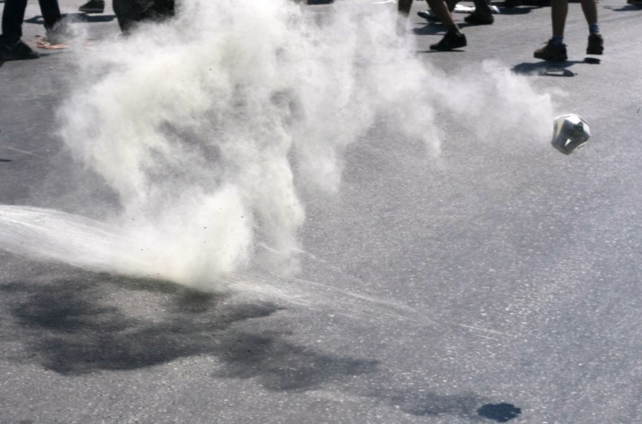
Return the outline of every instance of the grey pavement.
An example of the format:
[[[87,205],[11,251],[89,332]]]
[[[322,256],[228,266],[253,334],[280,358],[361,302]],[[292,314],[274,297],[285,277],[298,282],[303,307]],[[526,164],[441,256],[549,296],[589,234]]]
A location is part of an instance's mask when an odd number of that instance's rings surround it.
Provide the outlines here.
[[[389,127],[375,127],[365,136],[369,142],[351,145],[346,153],[344,179],[338,196],[304,196],[308,218],[302,232],[302,271],[291,279],[263,274],[254,277],[282,287],[303,287],[314,295],[309,302],[288,302],[235,293],[212,295],[193,291],[174,284],[87,271],[63,264],[40,262],[6,252],[0,254],[0,423],[353,423],[358,424],[435,423],[624,424],[641,422],[642,368],[642,190],[640,186],[642,115],[642,9],[613,0],[599,2],[600,21],[607,48],[599,64],[583,61],[587,32],[579,3],[571,3],[566,36],[570,61],[556,67],[534,59],[531,53],[550,37],[550,9],[527,5],[502,11],[492,26],[462,26],[470,44],[460,52],[428,52],[443,34],[414,15],[425,3],[415,2],[407,35],[417,39],[416,53],[426,65],[471,79],[485,77],[468,70],[488,59],[526,79],[535,91],[553,96],[556,113],[578,113],[591,124],[592,137],[587,147],[568,157],[559,153],[545,140],[514,140],[515,132],[492,127],[503,121],[491,104],[485,112],[492,140],[480,140],[468,130],[466,119],[439,116],[435,121],[443,136],[440,158],[430,159],[418,143],[397,143]],[[66,210],[76,203],[114,204],[110,191],[69,157],[58,137],[55,110],[68,92],[74,52],[48,51],[37,61],[0,63],[0,203]],[[75,19],[95,39],[117,35],[118,25],[108,9],[105,14]],[[30,2],[24,27],[29,43],[44,35],[36,2]],[[81,2],[61,1],[63,11],[73,15]],[[327,13],[333,5],[311,5],[319,13]]]

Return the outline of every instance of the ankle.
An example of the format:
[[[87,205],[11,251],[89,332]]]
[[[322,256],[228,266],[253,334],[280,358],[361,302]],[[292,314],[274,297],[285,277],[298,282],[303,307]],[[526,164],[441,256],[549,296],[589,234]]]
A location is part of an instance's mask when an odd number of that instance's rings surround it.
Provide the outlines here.
[[[455,24],[453,25],[448,25],[447,28],[447,33],[457,35],[461,34],[459,27]]]
[[[553,46],[559,46],[563,45],[564,36],[553,36],[551,40]]]

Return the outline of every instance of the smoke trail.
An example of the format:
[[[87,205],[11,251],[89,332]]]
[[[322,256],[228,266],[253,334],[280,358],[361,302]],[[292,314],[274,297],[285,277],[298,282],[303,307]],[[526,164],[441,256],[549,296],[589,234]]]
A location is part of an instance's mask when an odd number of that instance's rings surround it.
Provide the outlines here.
[[[415,56],[407,39],[397,35],[395,9],[356,2],[337,3],[332,13],[315,13],[288,0],[262,0],[258,2],[212,2],[208,0],[185,0],[179,4],[177,17],[165,23],[144,25],[128,38],[114,37],[78,58],[78,82],[60,114],[61,136],[74,157],[98,175],[119,195],[121,208],[103,224],[53,211],[16,207],[0,207],[0,248],[104,271],[163,278],[203,289],[218,289],[227,275],[257,264],[282,273],[296,272],[297,235],[304,221],[304,210],[297,191],[304,189],[338,190],[343,164],[342,151],[385,117],[402,139],[422,140],[429,154],[440,154],[439,128],[434,123],[436,112],[468,116],[471,126],[483,119],[470,110],[488,111],[488,103],[494,107],[495,125],[480,127],[477,136],[487,140],[497,135],[497,128],[537,133],[545,121],[547,130],[552,116],[549,96],[536,94],[524,80],[485,64],[482,78],[447,77]],[[66,244],[65,234],[73,234],[74,243]],[[525,129],[524,118],[534,123]],[[259,243],[270,249],[255,249]]]

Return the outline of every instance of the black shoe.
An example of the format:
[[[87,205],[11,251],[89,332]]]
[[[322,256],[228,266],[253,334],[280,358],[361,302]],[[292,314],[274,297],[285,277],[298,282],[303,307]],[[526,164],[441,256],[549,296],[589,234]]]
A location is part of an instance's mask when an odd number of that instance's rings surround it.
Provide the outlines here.
[[[462,33],[447,32],[440,42],[436,44],[431,45],[430,48],[431,50],[444,51],[448,51],[459,48],[467,46],[466,36]]]
[[[441,21],[436,17],[432,11],[428,10],[426,11],[418,11],[417,14],[420,17],[432,23],[440,23]]]
[[[552,39],[548,41],[545,47],[535,50],[534,57],[540,59],[548,61],[567,61],[567,56],[566,45],[562,44],[557,46],[553,45],[553,41]]]
[[[504,5],[504,7],[509,8],[517,7],[522,5],[522,0],[505,0]]]
[[[90,14],[93,13],[103,13],[104,11],[105,5],[105,1],[103,0],[90,0],[85,4],[79,7],[79,11]]]
[[[599,34],[591,34],[588,39],[588,44],[587,48],[586,53],[592,55],[602,55],[604,50],[604,42],[602,36]]]
[[[6,61],[36,59],[40,57],[39,53],[31,48],[31,47],[21,40],[16,43],[11,45],[0,44],[0,60]]]
[[[491,15],[487,16],[476,13],[472,13],[466,17],[465,16],[464,21],[470,25],[489,25],[494,23],[494,17]]]

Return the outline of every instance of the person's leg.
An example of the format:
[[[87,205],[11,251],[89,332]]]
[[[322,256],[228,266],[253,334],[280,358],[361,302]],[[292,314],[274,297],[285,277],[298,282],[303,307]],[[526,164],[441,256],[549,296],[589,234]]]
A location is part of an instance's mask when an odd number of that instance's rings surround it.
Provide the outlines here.
[[[597,5],[595,0],[581,0],[582,9],[585,16],[587,22],[589,26],[598,24],[598,14]]]
[[[398,0],[398,12],[404,16],[408,16],[412,7],[413,0]]]
[[[586,54],[592,54],[599,55],[603,54],[604,46],[603,36],[600,33],[598,23],[598,17],[597,4],[596,0],[581,0],[582,9],[588,25],[589,27],[589,33],[588,44]]]
[[[432,50],[446,51],[466,46],[467,43],[465,35],[460,32],[459,27],[455,23],[449,10],[445,0],[427,0],[430,8],[441,22],[446,26],[447,31],[442,40],[438,43],[430,46],[431,51]]]
[[[551,5],[552,28],[553,36],[548,42],[545,47],[535,50],[534,55],[535,58],[551,61],[563,61],[567,60],[566,46],[563,42],[566,17],[568,13],[568,0],[552,0]]]
[[[62,18],[60,8],[57,0],[39,0],[39,3],[42,15],[45,22],[45,29],[52,29],[60,22]]]
[[[446,1],[442,0],[427,0],[429,6],[439,20],[445,25],[450,28],[454,26],[459,30],[453,19],[451,14],[448,8]]]
[[[417,11],[417,15],[430,22],[437,23],[441,22],[430,8],[425,11]],[[452,13],[460,0],[445,0],[449,11]]]
[[[6,0],[2,17],[2,33],[0,36],[0,42],[6,45],[12,45],[18,42],[22,36],[22,24],[24,20],[25,12],[27,4],[27,0]]]
[[[35,59],[39,57],[38,52],[34,51],[30,46],[21,40],[22,34],[22,24],[24,17],[27,4],[27,0],[6,0],[2,18],[2,34],[0,34],[0,60],[4,61],[15,60]]]
[[[565,28],[565,22],[567,17],[568,11],[568,0],[552,0],[551,5],[552,26],[554,39],[559,38],[563,41],[564,32]]]

